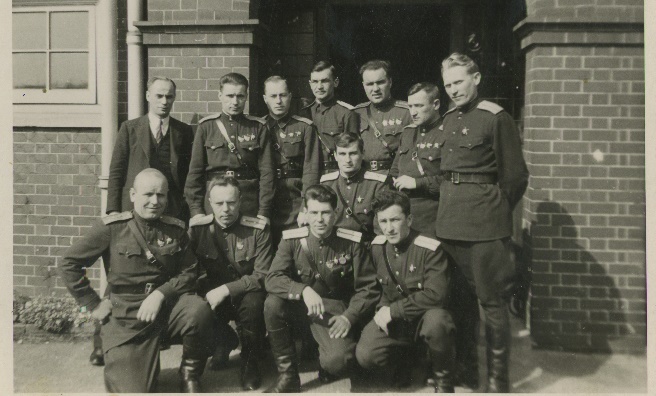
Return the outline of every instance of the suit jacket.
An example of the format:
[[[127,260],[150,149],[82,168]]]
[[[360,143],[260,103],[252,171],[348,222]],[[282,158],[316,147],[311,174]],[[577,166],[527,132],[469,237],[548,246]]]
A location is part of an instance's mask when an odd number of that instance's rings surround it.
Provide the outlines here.
[[[150,157],[152,151],[152,142],[148,116],[146,115],[135,119],[126,121],[122,124],[118,133],[111,161],[108,184],[107,213],[114,211],[122,212],[132,208],[129,191],[137,174],[144,169],[151,167]],[[183,194],[191,156],[191,152],[194,135],[192,128],[188,125],[171,117],[166,137],[171,139],[171,170],[172,178],[169,182],[169,202],[166,213],[185,221],[188,219],[188,211]]]

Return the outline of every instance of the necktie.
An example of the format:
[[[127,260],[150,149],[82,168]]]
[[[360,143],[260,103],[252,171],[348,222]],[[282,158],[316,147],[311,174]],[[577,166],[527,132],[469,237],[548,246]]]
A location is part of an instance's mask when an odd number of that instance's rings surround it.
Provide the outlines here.
[[[158,144],[160,143],[163,137],[163,120],[160,120],[159,127],[156,133],[155,139]]]

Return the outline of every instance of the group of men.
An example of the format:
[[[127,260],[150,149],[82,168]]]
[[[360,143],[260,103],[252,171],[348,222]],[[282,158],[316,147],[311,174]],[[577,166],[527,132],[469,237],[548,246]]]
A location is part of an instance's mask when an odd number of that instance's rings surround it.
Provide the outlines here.
[[[408,355],[418,341],[427,347],[435,392],[453,392],[455,384],[478,389],[477,343],[480,303],[485,321],[487,361],[487,392],[509,392],[510,333],[506,296],[514,270],[509,251],[513,209],[525,191],[529,175],[522,154],[519,134],[510,115],[497,105],[477,96],[481,75],[476,64],[466,55],[454,53],[442,62],[443,85],[454,106],[441,116],[438,86],[424,81],[409,88],[407,102],[391,98],[392,74],[388,61],[372,60],[359,69],[368,102],[353,107],[336,99],[335,89],[340,83],[333,66],[323,61],[313,66],[309,83],[316,100],[302,109],[299,115],[290,114],[292,96],[285,78],[273,75],[264,82],[264,100],[270,112],[260,119],[243,113],[248,97],[248,79],[234,72],[220,79],[219,96],[223,112],[201,119],[195,134],[189,126],[169,116],[177,92],[173,80],[155,76],[148,81],[149,114],[123,123],[117,137],[110,170],[106,216],[64,254],[60,272],[80,306],[101,323],[91,363],[105,366],[105,383],[109,392],[146,392],[156,390],[160,349],[171,343],[182,342],[181,392],[197,392],[209,356],[213,368],[220,369],[231,351],[241,344],[241,386],[250,391],[261,386],[260,362],[267,336],[279,375],[269,392],[299,392],[301,388],[293,329],[306,327],[318,345],[321,383],[350,376],[352,389],[360,392],[370,373],[388,370],[396,385],[407,384]],[[103,299],[92,289],[84,271],[102,256],[109,285]],[[228,323],[235,320],[238,337]]]

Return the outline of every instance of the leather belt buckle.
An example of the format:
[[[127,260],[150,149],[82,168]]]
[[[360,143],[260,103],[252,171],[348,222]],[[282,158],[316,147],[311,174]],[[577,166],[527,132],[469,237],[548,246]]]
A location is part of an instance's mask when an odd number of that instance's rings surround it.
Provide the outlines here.
[[[276,142],[277,143],[274,143],[273,147],[275,148],[273,149],[280,150],[281,146]]]
[[[397,284],[396,287],[396,289],[399,294],[403,294],[403,290],[399,284]]]
[[[229,177],[233,177],[235,176],[235,172],[230,170],[225,172],[225,176]]]
[[[345,212],[347,216],[351,216],[353,213],[350,207],[347,207]]]
[[[379,138],[383,135],[378,131],[374,131],[374,136],[377,138]]]
[[[417,160],[418,156],[418,152],[416,151],[415,150],[412,154],[412,160]]]
[[[378,170],[378,161],[370,161],[370,166],[371,170]]]
[[[150,250],[147,250],[146,253],[146,257],[149,263],[153,265],[157,264],[157,260],[156,258]]]
[[[280,179],[281,177],[282,179],[282,169],[276,169],[276,177]]]
[[[155,285],[154,283],[146,283],[144,289],[144,293],[147,294],[151,294],[154,289]]]
[[[451,175],[451,182],[454,184],[460,184],[460,174],[457,172],[452,172]]]
[[[230,142],[229,141],[228,146],[230,151],[234,153],[236,151],[236,147],[234,143]]]

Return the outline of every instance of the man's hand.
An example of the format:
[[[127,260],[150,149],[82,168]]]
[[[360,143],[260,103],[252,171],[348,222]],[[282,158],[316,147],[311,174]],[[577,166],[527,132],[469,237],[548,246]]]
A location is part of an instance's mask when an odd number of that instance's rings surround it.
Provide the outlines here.
[[[141,321],[148,322],[153,322],[157,315],[165,298],[165,297],[159,290],[155,290],[143,301],[141,305],[137,314],[137,319]]]
[[[262,215],[257,215],[257,218],[264,220],[265,220],[266,224],[268,225],[272,224],[270,222],[270,219],[267,217]]]
[[[378,327],[388,335],[389,335],[388,324],[392,321],[391,314],[389,306],[383,306],[375,313],[374,320]]]
[[[193,216],[192,215],[192,219],[199,218],[205,216],[204,214],[200,213],[198,214],[197,214]]]
[[[302,295],[304,301],[308,309],[308,316],[316,316],[321,317],[325,311],[324,305],[321,297],[310,287],[306,286],[303,290]]]
[[[305,212],[302,211],[298,213],[297,219],[297,223],[299,227],[301,227],[307,224],[305,213]]]
[[[230,294],[228,289],[226,285],[223,285],[210,291],[206,294],[206,298],[212,310],[213,310],[225,300]]]
[[[118,211],[112,211],[108,213],[108,216],[112,216],[113,215],[121,213]]]
[[[393,184],[396,189],[400,191],[404,189],[411,190],[415,189],[417,188],[416,179],[406,175],[403,175],[396,178],[393,178]]]
[[[329,334],[330,338],[345,338],[349,332],[351,328],[351,322],[343,315],[338,316],[334,316],[330,318],[328,324],[331,326],[329,330]]]
[[[90,314],[93,319],[101,323],[105,323],[108,316],[110,315],[112,307],[112,303],[108,300],[102,300],[99,305],[92,310]]]

